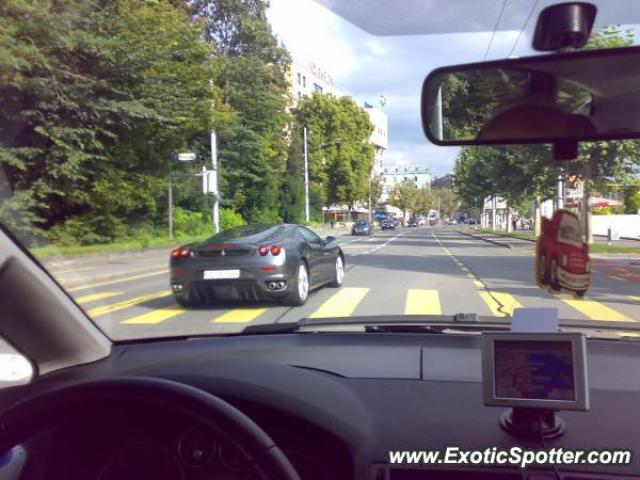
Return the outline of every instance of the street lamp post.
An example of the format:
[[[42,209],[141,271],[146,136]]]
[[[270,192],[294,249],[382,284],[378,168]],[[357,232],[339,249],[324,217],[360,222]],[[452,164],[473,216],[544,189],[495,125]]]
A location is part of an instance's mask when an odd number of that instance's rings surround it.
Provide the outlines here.
[[[309,192],[309,183],[308,160],[307,133],[307,129],[306,127],[303,128],[304,146],[304,178],[305,200],[305,221],[308,223],[310,220]]]

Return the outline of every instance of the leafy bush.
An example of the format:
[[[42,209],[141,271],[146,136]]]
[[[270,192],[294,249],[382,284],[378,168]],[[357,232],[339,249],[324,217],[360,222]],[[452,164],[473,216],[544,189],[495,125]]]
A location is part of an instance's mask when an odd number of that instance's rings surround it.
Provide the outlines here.
[[[242,216],[238,213],[231,209],[225,208],[220,209],[220,226],[221,230],[224,230],[238,226],[245,225],[246,223]]]
[[[112,235],[107,236],[99,233],[94,226],[96,219],[92,219],[85,217],[74,217],[66,220],[64,223],[53,226],[47,233],[48,239],[54,244],[63,246],[84,245],[93,245],[110,242],[120,234],[121,234],[124,226],[120,224],[112,231]]]
[[[270,210],[266,209],[256,209],[251,212],[250,218],[252,223],[272,224],[279,223],[282,221],[277,211]]]
[[[210,220],[201,212],[195,212],[184,209],[180,207],[175,207],[173,211],[173,218],[174,232],[177,237],[186,236],[195,236],[210,233],[212,228]]]
[[[592,214],[597,215],[612,215],[613,211],[612,207],[594,207],[592,210]]]

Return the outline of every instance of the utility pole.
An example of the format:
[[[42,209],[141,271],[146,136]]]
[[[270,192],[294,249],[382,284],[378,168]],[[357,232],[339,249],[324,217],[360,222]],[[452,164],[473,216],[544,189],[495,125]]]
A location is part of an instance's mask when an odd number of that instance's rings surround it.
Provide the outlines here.
[[[220,232],[219,217],[219,199],[217,167],[217,137],[215,132],[212,128],[211,135],[211,151],[212,171],[208,178],[209,188],[214,196],[214,200],[212,216],[214,231],[216,233]]]
[[[564,167],[560,167],[560,172],[558,176],[557,183],[557,209],[559,210],[564,208]]]
[[[371,176],[369,176],[368,183],[368,221],[371,222],[372,220],[371,198]]]
[[[306,127],[303,128],[304,146],[304,177],[305,199],[305,222],[310,222],[309,199],[309,183],[308,160],[307,135],[307,129]]]
[[[168,188],[168,211],[169,239],[172,240],[173,238],[173,209],[172,186],[172,180],[171,175],[169,175]]]

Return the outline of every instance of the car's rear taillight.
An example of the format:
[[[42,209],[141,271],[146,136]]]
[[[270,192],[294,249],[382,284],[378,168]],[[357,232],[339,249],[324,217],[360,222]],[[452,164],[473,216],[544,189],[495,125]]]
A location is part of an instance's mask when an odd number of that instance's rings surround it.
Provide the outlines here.
[[[278,245],[273,245],[270,250],[272,255],[275,256],[279,255],[280,254],[282,250],[280,246]]]
[[[261,256],[265,256],[267,255],[269,251],[269,247],[265,245],[261,245],[258,249],[258,254]]]
[[[190,251],[189,247],[186,247],[182,246],[184,247],[179,247],[171,251],[171,257],[178,258],[185,258],[189,256],[190,255]]]

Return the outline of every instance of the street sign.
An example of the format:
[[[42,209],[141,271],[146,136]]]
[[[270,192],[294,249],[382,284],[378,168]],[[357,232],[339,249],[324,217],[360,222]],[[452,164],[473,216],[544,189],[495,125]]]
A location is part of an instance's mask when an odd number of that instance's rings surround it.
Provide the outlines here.
[[[178,153],[177,160],[180,161],[184,161],[184,162],[196,160],[197,156],[195,153],[189,152]]]

